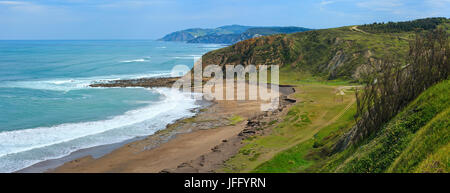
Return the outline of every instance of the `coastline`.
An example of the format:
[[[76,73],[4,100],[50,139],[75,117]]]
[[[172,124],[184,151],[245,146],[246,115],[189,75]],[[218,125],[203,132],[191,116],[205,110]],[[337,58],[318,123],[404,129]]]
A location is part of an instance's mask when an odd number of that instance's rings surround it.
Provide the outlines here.
[[[53,172],[60,173],[69,172],[85,172],[91,173],[100,172],[213,172],[218,169],[222,163],[238,151],[242,140],[253,135],[265,134],[266,130],[256,131],[252,124],[265,120],[276,119],[292,102],[287,96],[295,90],[291,87],[280,87],[281,107],[273,112],[260,112],[261,101],[210,101],[200,107],[194,117],[178,120],[152,135],[145,137],[132,139],[124,142],[80,150],[60,159],[44,161],[16,172]],[[237,123],[231,123],[231,117],[238,116],[243,119]],[[128,82],[143,82],[141,81],[129,80]],[[147,85],[139,85],[145,87],[151,87]],[[206,161],[210,164],[201,164]]]
[[[143,136],[139,136],[119,142],[110,144],[106,144],[77,150],[69,154],[59,158],[50,159],[38,162],[32,165],[19,170],[12,172],[15,173],[38,173],[47,172],[61,166],[65,163],[73,161],[78,159],[82,159],[86,157],[91,157],[95,159],[99,158],[106,155],[119,148],[126,145],[137,141],[142,140],[148,137],[148,135]],[[157,142],[163,143],[171,139],[174,135],[178,134],[176,130],[167,133],[163,131],[168,129],[169,125],[176,124],[180,121],[191,118],[191,117],[183,118],[175,120],[167,125],[163,128],[150,135],[160,136]],[[194,103],[199,106],[189,111],[195,113],[194,117],[203,109],[213,104],[211,102],[204,100],[198,100]],[[182,133],[184,131],[177,131]]]

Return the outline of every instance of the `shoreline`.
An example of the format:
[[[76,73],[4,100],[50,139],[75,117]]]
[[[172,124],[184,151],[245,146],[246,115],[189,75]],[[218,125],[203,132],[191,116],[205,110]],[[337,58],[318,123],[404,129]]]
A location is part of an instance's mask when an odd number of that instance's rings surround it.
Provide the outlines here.
[[[63,165],[68,162],[88,157],[92,157],[93,159],[97,159],[110,153],[126,145],[149,137],[149,135],[142,136],[138,136],[121,142],[96,146],[77,150],[67,155],[57,158],[41,161],[32,165],[19,170],[12,172],[15,173],[44,173],[55,169]],[[161,137],[162,143],[169,140],[173,137],[180,133],[173,133],[173,135],[163,135],[162,131],[166,130],[169,126],[173,124],[177,124],[177,122],[197,116],[201,110],[213,104],[211,102],[204,100],[197,100],[195,103],[200,106],[191,110],[191,111],[195,112],[195,115],[191,117],[178,119],[167,125],[163,128],[150,135],[150,136],[157,135]]]
[[[255,123],[258,119],[272,117],[276,113],[270,113],[258,112],[260,101],[241,101],[244,107],[254,107],[248,112],[235,102],[227,105],[227,101],[202,101],[210,104],[200,106],[193,117],[180,119],[151,135],[132,139],[119,143],[99,146],[76,151],[67,156],[57,159],[43,161],[15,172],[54,172],[58,173],[71,172],[157,172],[213,172],[222,163],[238,151],[242,140],[259,132],[252,131],[247,123]],[[296,91],[292,87],[280,85],[280,96],[284,104],[277,111],[281,112],[286,109],[287,103],[294,103],[286,96]],[[116,82],[109,87],[120,87],[137,86],[129,83],[137,83],[142,87],[153,87],[152,84],[142,84],[142,82],[150,82],[160,79],[149,78],[151,79],[124,80],[125,85],[121,85]],[[230,124],[230,117],[237,114],[245,119],[238,124]],[[210,163],[208,167],[198,167],[206,164],[194,164],[204,159],[208,157]],[[174,151],[179,151],[178,156],[173,156],[169,160],[162,158]],[[194,142],[199,142],[188,150],[178,147],[181,145],[187,147]],[[141,160],[146,160],[153,163],[148,166]],[[111,165],[105,166],[106,162]],[[187,155],[182,154],[189,151]],[[289,93],[290,89],[294,90]]]

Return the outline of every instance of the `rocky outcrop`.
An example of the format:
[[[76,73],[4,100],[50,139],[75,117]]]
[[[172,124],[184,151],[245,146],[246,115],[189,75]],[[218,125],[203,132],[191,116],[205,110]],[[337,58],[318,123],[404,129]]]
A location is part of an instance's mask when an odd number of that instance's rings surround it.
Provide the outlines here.
[[[246,65],[250,64],[257,65],[271,65],[282,64],[286,63],[288,58],[284,57],[289,50],[289,45],[292,44],[291,40],[281,35],[275,35],[262,38],[254,38],[240,42],[228,47],[215,51],[210,52],[206,54],[202,57],[203,65],[204,66],[212,64],[221,65],[235,65],[239,64]],[[261,49],[262,46],[265,49]]]
[[[127,80],[117,80],[101,83],[95,83],[90,85],[90,87],[146,87],[150,88],[157,87],[170,87],[180,78],[176,77],[170,77],[166,78],[162,77],[163,78],[146,78]]]
[[[331,79],[335,79],[337,76],[337,69],[343,65],[345,60],[345,55],[342,50],[338,50],[340,51],[337,51],[333,58],[330,61],[327,66],[328,71],[329,71],[330,76],[328,77]]]

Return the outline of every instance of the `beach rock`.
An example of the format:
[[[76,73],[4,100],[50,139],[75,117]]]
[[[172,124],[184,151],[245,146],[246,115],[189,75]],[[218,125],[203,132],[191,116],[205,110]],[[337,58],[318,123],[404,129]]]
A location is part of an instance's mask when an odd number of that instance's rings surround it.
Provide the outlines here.
[[[159,172],[160,173],[171,173],[169,169],[164,169]]]
[[[260,126],[260,122],[257,120],[250,120],[247,122],[247,126],[251,127]]]
[[[254,130],[249,129],[245,129],[239,133],[239,136],[247,136],[252,135],[256,133]]]
[[[176,168],[190,167],[192,166],[188,163],[185,162],[181,164]]]
[[[146,78],[127,80],[116,80],[105,82],[91,84],[90,87],[151,87],[149,88],[156,87],[170,87],[180,78],[176,77],[163,77],[161,78]]]
[[[214,151],[212,152],[220,152],[220,150],[218,146],[216,146],[210,150]]]

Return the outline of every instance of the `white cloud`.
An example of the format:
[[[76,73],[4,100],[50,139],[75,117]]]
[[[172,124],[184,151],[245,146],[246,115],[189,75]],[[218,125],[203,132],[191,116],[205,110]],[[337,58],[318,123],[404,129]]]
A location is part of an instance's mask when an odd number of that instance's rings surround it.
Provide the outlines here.
[[[26,5],[30,3],[19,1],[0,1],[0,5],[11,5],[9,6],[14,5]]]
[[[98,7],[105,8],[141,8],[147,6],[159,5],[164,4],[170,3],[169,1],[165,0],[149,0],[145,1],[139,0],[129,0],[127,1],[119,1],[108,3],[103,4],[99,4]]]
[[[404,5],[403,4],[401,1],[397,0],[365,0],[367,1],[362,1],[355,4],[358,6],[358,7],[368,9],[374,11],[379,11],[394,12]]]
[[[433,6],[440,7],[444,6],[445,7],[449,7],[450,5],[450,0],[426,0],[427,3]]]
[[[24,12],[33,13],[40,12],[44,12],[46,11],[46,7],[45,6],[27,2],[19,1],[0,1],[0,6],[2,5],[7,7],[7,9],[11,11]]]
[[[320,5],[326,5],[334,3],[336,1],[322,1],[321,0]]]
[[[430,7],[429,9],[430,12],[429,16],[443,16],[448,17],[450,12],[450,0],[425,0],[426,4]]]

